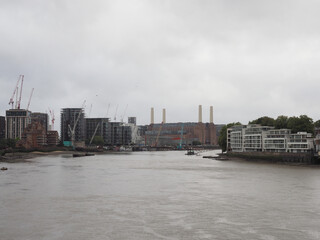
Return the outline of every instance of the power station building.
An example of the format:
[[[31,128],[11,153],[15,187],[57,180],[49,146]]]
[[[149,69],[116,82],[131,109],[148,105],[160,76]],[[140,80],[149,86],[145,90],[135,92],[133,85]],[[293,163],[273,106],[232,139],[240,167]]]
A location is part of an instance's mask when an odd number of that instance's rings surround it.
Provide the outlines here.
[[[85,140],[85,123],[84,112],[83,108],[63,108],[61,111],[61,120],[60,124],[61,133],[60,131],[61,137],[61,141],[65,144],[63,145],[69,146],[71,145],[72,137],[71,131],[74,131],[74,140],[78,142],[86,141]]]
[[[27,125],[31,123],[31,112],[27,110],[19,109],[11,109],[6,111],[6,134],[5,134],[7,139],[14,139],[18,138],[21,139],[23,131],[27,126]]]
[[[199,109],[198,122],[188,122],[170,123],[166,123],[166,112],[164,108],[163,110],[162,123],[154,124],[154,108],[151,109],[151,124],[147,128],[144,134],[145,141],[145,145],[150,146],[186,146],[195,144],[208,145],[218,145],[218,140],[216,132],[216,127],[213,121],[213,109],[214,108],[210,107],[210,123],[202,123],[202,107],[200,104]]]

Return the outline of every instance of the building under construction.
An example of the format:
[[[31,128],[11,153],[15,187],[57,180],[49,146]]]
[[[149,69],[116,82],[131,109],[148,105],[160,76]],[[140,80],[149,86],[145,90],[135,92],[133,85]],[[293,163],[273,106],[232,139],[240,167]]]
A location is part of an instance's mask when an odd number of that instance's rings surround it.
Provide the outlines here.
[[[61,140],[65,146],[71,146],[72,138],[72,133],[74,133],[74,141],[79,142],[84,142],[85,140],[85,121],[83,108],[65,108],[61,109],[61,123],[60,121],[61,127],[61,133],[60,131],[61,136]]]
[[[166,123],[166,112],[163,108],[163,116],[162,123],[154,124],[154,108],[151,109],[151,124],[147,127],[147,131],[145,131],[145,145],[158,147],[161,146],[175,146],[180,147],[197,144],[206,145],[217,145],[218,143],[215,124],[213,122],[213,109],[214,108],[210,107],[210,123],[202,123],[202,107],[200,104],[199,109],[198,122],[188,122],[170,123]]]

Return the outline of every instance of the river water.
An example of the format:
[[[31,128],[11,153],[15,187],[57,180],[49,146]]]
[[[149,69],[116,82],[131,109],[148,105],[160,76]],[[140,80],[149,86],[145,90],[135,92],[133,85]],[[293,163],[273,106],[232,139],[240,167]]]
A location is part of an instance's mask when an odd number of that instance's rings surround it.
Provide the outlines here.
[[[320,168],[303,167],[231,161],[218,161],[195,156],[186,156],[184,152],[137,152],[124,154],[109,154],[78,158],[73,158],[67,155],[38,157],[27,163],[0,163],[1,167],[6,166],[9,170],[0,172],[0,240],[50,240],[61,239],[65,240],[110,239],[166,239],[170,240],[181,239],[261,239],[265,240],[282,239],[294,240],[309,239],[320,239]]]

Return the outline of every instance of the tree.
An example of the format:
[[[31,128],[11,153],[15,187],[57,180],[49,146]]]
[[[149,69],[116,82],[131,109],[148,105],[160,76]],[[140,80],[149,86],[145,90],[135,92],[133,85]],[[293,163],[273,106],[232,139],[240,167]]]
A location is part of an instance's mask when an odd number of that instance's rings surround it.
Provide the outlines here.
[[[314,127],[319,128],[320,128],[320,120],[316,120],[318,121],[314,122]]]
[[[104,144],[104,140],[102,136],[95,136],[93,139],[92,144],[99,146],[103,146]]]
[[[263,126],[274,126],[275,124],[275,120],[272,118],[265,116],[264,116],[250,122],[248,123],[251,124],[259,124]]]
[[[193,141],[192,140],[192,145],[195,146],[200,146],[201,144],[201,142],[197,140]]]
[[[238,122],[236,123],[230,123],[222,127],[222,129],[220,131],[220,135],[218,141],[218,143],[224,153],[227,149],[227,129],[236,125],[240,125],[242,124]]]
[[[300,115],[300,117],[291,117],[288,119],[288,123],[287,125],[290,130],[291,128],[292,133],[303,132],[314,133],[314,127],[313,120],[306,115]]]
[[[13,148],[17,147],[16,146],[16,142],[19,140],[17,139],[1,139],[0,142],[0,149]]]
[[[286,116],[281,115],[280,117],[279,115],[275,121],[275,123],[274,127],[277,129],[284,129],[288,128],[288,117]]]

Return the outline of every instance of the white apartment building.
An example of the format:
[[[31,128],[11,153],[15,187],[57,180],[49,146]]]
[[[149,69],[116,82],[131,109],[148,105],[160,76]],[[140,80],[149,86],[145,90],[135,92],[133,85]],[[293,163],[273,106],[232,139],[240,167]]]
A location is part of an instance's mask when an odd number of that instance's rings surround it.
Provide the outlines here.
[[[22,134],[25,129],[31,122],[31,112],[27,110],[21,109],[11,109],[6,111],[6,138],[9,139],[14,139],[18,138],[21,139],[22,135]]]
[[[314,147],[312,135],[311,133],[301,132],[295,133],[297,134],[292,134],[290,129],[274,129],[274,127],[264,126],[253,124],[255,125],[247,125],[235,126],[228,129],[227,144],[228,142],[229,146],[228,151],[239,152],[287,152],[300,153],[307,152],[311,151]]]

